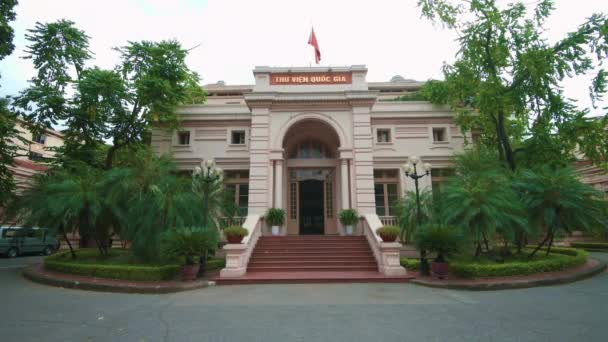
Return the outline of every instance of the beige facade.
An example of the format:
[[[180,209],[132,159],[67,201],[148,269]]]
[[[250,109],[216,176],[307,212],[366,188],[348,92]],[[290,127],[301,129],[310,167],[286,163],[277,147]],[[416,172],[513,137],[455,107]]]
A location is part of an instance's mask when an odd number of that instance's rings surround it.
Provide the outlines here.
[[[400,167],[411,156],[419,156],[423,163],[431,163],[435,169],[448,168],[450,156],[463,149],[465,135],[455,126],[450,109],[419,101],[394,101],[398,97],[418,90],[422,83],[397,77],[388,82],[366,82],[366,66],[345,67],[281,68],[260,67],[254,68],[255,85],[226,85],[222,82],[204,87],[209,95],[205,104],[184,106],[179,111],[182,123],[180,131],[171,133],[159,130],[153,131],[152,146],[157,153],[171,153],[180,169],[191,170],[203,160],[213,159],[225,172],[227,182],[240,188],[240,206],[247,202],[247,215],[262,215],[270,207],[284,208],[287,212],[287,223],[283,233],[288,235],[307,234],[343,234],[343,229],[336,218],[341,208],[355,208],[363,215],[377,215],[386,220],[391,216],[392,201],[405,191],[413,189],[413,182],[405,177]],[[432,187],[433,179],[431,175],[422,180],[422,187]]]
[[[32,176],[47,169],[47,167],[38,162],[45,158],[53,158],[55,154],[53,149],[63,146],[63,135],[58,131],[47,129],[44,133],[35,136],[30,132],[22,121],[18,120],[15,128],[20,131],[21,135],[27,142],[15,139],[11,142],[21,148],[14,160],[14,165],[8,167],[13,174],[17,187],[18,191],[28,186]]]

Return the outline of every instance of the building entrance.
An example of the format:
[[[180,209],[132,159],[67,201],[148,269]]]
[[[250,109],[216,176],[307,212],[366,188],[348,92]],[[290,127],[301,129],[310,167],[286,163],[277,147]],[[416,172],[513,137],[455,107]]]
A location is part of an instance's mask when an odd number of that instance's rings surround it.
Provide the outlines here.
[[[324,181],[316,180],[305,180],[299,182],[299,202],[300,206],[299,211],[300,222],[299,233],[302,235],[320,235],[324,234],[324,228],[325,224],[324,219],[324,197],[323,193],[324,187]]]

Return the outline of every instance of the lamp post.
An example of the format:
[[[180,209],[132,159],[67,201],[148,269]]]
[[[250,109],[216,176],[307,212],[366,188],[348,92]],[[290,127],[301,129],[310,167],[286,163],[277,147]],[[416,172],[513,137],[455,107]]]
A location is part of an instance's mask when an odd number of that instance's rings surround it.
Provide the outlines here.
[[[202,195],[203,217],[202,227],[208,228],[211,214],[209,210],[210,194],[212,185],[216,182],[222,180],[223,170],[217,166],[216,168],[213,159],[209,159],[205,161],[202,161],[200,166],[195,167],[193,173],[193,182],[196,186],[195,191]],[[205,274],[206,258],[206,252],[204,256],[200,256],[199,261],[200,267],[197,276],[200,277]]]
[[[421,207],[419,191],[419,185],[418,181],[425,176],[429,176],[432,165],[428,163],[424,163],[423,166],[424,173],[418,175],[417,166],[420,162],[420,159],[416,156],[411,156],[408,162],[402,165],[402,168],[405,173],[406,177],[413,179],[415,184],[416,201],[417,211],[416,215],[417,221],[417,229],[421,229],[422,219]],[[426,250],[422,249],[420,251],[420,271],[421,275],[429,275],[429,265],[426,256]]]

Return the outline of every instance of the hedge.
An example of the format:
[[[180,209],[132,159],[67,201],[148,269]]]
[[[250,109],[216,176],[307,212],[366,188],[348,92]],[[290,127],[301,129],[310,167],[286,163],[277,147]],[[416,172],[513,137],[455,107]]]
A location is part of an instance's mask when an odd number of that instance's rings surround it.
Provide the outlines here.
[[[208,260],[207,259],[206,270],[207,271],[215,271],[224,268],[226,263],[226,260],[222,258],[212,258]]]
[[[413,270],[418,271],[420,266],[420,261],[419,259],[411,258],[401,258],[400,261],[401,266],[405,267],[408,270]]]
[[[569,244],[574,248],[579,248],[595,250],[608,250],[608,243],[594,242],[573,242]]]
[[[584,264],[587,260],[588,254],[583,250],[563,248],[552,248],[551,251],[555,254],[553,258],[524,262],[507,262],[499,264],[489,264],[470,262],[461,262],[457,261],[450,264],[450,270],[452,274],[465,278],[496,277],[526,275],[538,273],[558,271]]]
[[[559,248],[553,247],[551,250],[553,257],[549,259],[544,259],[525,262],[486,263],[455,261],[450,263],[450,272],[457,276],[465,278],[494,277],[525,275],[546,272],[558,271],[569,268],[578,266],[583,264],[587,261],[588,253],[584,250],[569,248]],[[401,265],[410,270],[419,270],[419,259],[401,258]]]
[[[69,252],[60,253],[44,258],[44,265],[45,269],[53,271],[77,275],[105,278],[138,281],[156,281],[172,279],[180,270],[180,265],[133,265],[86,263],[76,261],[66,258],[69,254]],[[83,253],[79,249],[77,255]]]

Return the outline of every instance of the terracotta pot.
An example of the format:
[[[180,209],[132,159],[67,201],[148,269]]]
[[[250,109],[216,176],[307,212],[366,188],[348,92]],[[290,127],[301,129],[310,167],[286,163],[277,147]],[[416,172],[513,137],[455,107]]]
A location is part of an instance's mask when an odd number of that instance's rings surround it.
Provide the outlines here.
[[[431,265],[431,269],[432,273],[438,277],[440,279],[441,279],[445,278],[448,274],[449,270],[449,266],[447,262],[438,262],[434,261]]]
[[[228,235],[230,236],[226,236],[226,240],[227,239],[229,243],[236,244],[240,244],[242,241],[244,237],[243,236],[235,235]]]
[[[182,281],[193,281],[196,279],[197,275],[200,265],[198,264],[195,264],[191,265],[183,265],[181,269],[181,273]]]
[[[395,242],[397,240],[397,236],[389,235],[380,235],[380,236],[384,243],[385,242]]]

